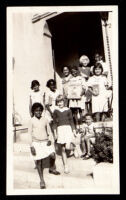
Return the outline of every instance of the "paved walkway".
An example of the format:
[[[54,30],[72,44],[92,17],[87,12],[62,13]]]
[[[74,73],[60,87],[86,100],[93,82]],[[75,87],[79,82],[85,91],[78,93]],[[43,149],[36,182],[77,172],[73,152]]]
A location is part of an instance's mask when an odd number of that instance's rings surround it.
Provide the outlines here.
[[[65,189],[63,188],[69,189],[76,188],[80,189],[94,187],[94,182],[92,177],[91,174],[93,170],[95,163],[93,159],[85,160],[80,159],[82,158],[73,158],[75,157],[68,158],[68,163],[70,171],[70,173],[68,174],[64,174],[63,169],[62,161],[60,156],[57,156],[56,164],[57,168],[57,170],[61,172],[61,175],[57,176],[48,173],[48,167],[47,169],[48,161],[47,159],[45,162],[44,176],[46,184],[46,185],[48,189],[53,189],[60,188]],[[39,189],[39,182],[40,182],[38,174],[36,169],[34,169],[34,162],[30,156],[30,152],[14,152],[14,189]]]

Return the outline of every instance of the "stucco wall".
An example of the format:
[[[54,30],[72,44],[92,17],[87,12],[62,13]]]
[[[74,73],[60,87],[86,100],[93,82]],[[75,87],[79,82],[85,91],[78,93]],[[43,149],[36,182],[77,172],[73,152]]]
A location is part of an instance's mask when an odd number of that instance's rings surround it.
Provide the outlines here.
[[[44,20],[41,20],[35,23],[32,23],[32,19],[33,15],[32,13],[16,13],[14,14],[13,15],[13,56],[15,61],[14,68],[13,84],[14,90],[14,100],[15,108],[16,112],[18,112],[22,119],[22,123],[26,123],[29,118],[29,97],[30,85],[32,80],[37,79],[40,83],[43,91],[44,89],[45,91],[45,86],[48,79],[53,78],[54,74],[53,68],[52,57],[51,38],[48,37],[43,35],[43,29],[45,22]]]

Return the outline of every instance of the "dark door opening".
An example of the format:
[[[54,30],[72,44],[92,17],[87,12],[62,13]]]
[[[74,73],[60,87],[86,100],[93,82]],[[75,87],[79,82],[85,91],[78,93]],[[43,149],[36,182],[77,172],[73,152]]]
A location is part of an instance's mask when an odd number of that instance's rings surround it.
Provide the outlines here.
[[[104,56],[103,38],[102,33],[101,20],[100,13],[98,12],[65,12],[61,14],[48,20],[47,21],[50,30],[52,35],[52,47],[54,50],[55,58],[55,62],[56,72],[60,75],[58,76],[62,76],[62,74],[61,70],[63,66],[68,65],[72,66],[73,65],[79,65],[79,57],[84,54],[88,56],[90,60],[90,65],[92,65],[93,61],[93,57],[95,52],[99,52]]]

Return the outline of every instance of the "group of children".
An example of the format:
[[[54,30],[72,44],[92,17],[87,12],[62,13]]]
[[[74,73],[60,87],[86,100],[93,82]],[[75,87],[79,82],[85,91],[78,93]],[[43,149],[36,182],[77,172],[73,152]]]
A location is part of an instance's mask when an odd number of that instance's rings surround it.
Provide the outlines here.
[[[63,91],[58,91],[56,88],[56,81],[53,79],[48,80],[46,85],[48,90],[43,94],[40,89],[40,85],[37,80],[33,80],[31,84],[31,88],[29,109],[31,117],[29,130],[31,134],[31,153],[35,161],[37,170],[40,177],[40,188],[46,188],[43,176],[43,159],[49,156],[50,160],[50,166],[49,173],[56,175],[61,175],[56,169],[55,161],[56,157],[55,148],[55,142],[61,146],[61,152],[64,169],[64,173],[70,173],[67,162],[67,156],[74,154],[76,157],[76,139],[79,131],[81,136],[80,138],[81,142],[82,152],[81,158],[86,159],[91,157],[90,149],[92,144],[95,142],[95,130],[93,120],[97,121],[104,120],[109,108],[109,103],[111,103],[111,96],[112,92],[109,90],[107,80],[107,74],[108,72],[104,66],[104,63],[102,63],[100,55],[96,55],[96,61],[93,67],[88,67],[89,59],[86,55],[82,55],[80,59],[81,66],[78,69],[75,65],[71,69],[68,67],[63,67],[63,76],[62,81]],[[71,90],[71,86],[77,86],[77,93],[72,94]]]

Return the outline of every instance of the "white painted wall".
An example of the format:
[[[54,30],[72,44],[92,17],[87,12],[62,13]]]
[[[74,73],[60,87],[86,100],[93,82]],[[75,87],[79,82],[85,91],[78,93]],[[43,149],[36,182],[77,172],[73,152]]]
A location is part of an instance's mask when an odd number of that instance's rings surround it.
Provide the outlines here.
[[[32,23],[32,21],[33,13],[16,13],[14,14],[13,15],[13,56],[15,60],[13,81],[14,93],[14,100],[15,108],[16,112],[18,112],[22,119],[22,123],[26,123],[29,119],[29,97],[30,85],[32,80],[36,79],[40,82],[42,90],[45,90],[46,83],[48,79],[53,78],[54,74],[53,67],[52,57],[51,38],[47,37],[48,36],[43,35],[43,28],[45,23],[44,19],[39,21],[35,23]]]

